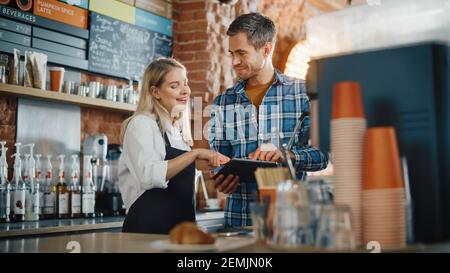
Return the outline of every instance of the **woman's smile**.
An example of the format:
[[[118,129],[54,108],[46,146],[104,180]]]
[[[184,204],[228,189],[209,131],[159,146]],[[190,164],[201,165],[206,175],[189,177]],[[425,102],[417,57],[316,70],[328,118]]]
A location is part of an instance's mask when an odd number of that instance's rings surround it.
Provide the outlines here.
[[[185,97],[177,98],[176,101],[182,104],[186,104],[188,102],[189,98],[187,96]]]

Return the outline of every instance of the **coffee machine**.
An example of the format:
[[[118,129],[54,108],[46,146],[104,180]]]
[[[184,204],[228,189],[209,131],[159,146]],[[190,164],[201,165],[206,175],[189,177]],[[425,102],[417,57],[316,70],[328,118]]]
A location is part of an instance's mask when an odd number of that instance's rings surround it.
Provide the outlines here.
[[[91,155],[96,158],[106,158],[107,154],[108,139],[106,135],[102,134],[96,134],[98,135],[87,136],[84,142],[83,147],[83,154],[86,155]]]
[[[108,144],[108,139],[106,135],[102,134],[89,136],[85,139],[83,149],[84,156],[88,155],[92,155],[92,159],[91,162],[85,162],[85,164],[92,164],[92,176],[96,188],[95,211],[96,216],[110,216],[125,215],[125,208],[118,185],[118,165],[119,159],[122,153],[122,146],[118,144]]]
[[[126,208],[125,208],[119,188],[119,175],[118,177],[119,172],[118,167],[120,158],[122,154],[122,146],[118,144],[108,144],[107,159],[109,163],[110,169],[110,184],[108,184],[108,191],[110,194],[110,199],[109,204],[111,204],[110,211],[113,215],[125,215]]]

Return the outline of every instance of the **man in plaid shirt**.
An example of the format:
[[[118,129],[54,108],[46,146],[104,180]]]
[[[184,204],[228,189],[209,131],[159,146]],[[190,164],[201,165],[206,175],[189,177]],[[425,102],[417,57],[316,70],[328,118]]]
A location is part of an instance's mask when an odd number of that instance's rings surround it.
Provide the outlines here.
[[[275,161],[279,162],[284,161],[283,155],[279,148],[282,144],[287,143],[302,112],[310,112],[310,107],[304,81],[284,75],[273,68],[272,57],[276,34],[275,25],[270,19],[258,13],[252,13],[239,16],[231,24],[227,32],[229,39],[229,49],[232,59],[233,67],[240,79],[237,83],[215,99],[211,112],[211,118],[208,125],[208,139],[212,149],[232,158]],[[225,225],[237,227],[251,225],[251,219],[249,203],[258,200],[258,187],[256,181],[239,181],[239,177],[221,175],[215,179],[217,190],[228,194],[225,211]],[[302,139],[309,137],[309,120],[307,116],[303,122],[289,154],[294,164],[298,178],[302,178],[306,171],[316,171],[326,168],[328,161],[327,155],[316,149],[307,146]]]

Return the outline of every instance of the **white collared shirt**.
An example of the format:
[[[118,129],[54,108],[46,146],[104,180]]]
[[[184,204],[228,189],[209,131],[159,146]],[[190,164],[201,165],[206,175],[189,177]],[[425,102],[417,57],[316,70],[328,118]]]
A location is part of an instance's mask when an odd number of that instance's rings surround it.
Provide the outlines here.
[[[166,154],[164,138],[155,119],[146,115],[136,115],[129,123],[124,137],[123,146],[123,152],[119,162],[119,186],[123,201],[128,211],[132,204],[147,190],[154,188],[167,188],[168,181],[166,181],[168,162],[165,158]],[[171,147],[182,150],[189,151],[191,150],[190,146],[184,142],[179,130],[168,124],[166,126],[167,130],[167,134]]]

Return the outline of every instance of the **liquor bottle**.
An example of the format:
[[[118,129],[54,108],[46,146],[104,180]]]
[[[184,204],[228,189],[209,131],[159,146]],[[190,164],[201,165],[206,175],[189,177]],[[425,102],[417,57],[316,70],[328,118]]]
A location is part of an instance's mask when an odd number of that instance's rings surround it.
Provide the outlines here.
[[[56,186],[56,204],[57,218],[62,219],[68,218],[69,216],[69,194],[68,187],[65,181],[64,164],[64,155],[59,155],[60,162],[58,174],[58,182]]]
[[[56,195],[54,190],[53,192],[53,172],[52,168],[51,159],[52,155],[48,154],[50,155],[47,155],[47,162],[45,180],[44,201],[44,212],[43,210],[44,219],[53,219],[55,216],[55,211]]]
[[[86,157],[85,164],[85,178],[83,182],[82,189],[82,213],[85,218],[91,218],[95,217],[95,186],[92,179],[92,167],[91,162],[92,156],[84,156]]]
[[[20,147],[21,143],[16,143],[16,153],[11,157],[15,157],[14,164],[14,169],[13,184],[15,185],[14,200],[12,206],[14,206],[14,222],[20,222],[24,221],[25,217],[25,213],[26,191],[27,191],[26,186],[22,178],[21,172],[22,164],[20,156]]]
[[[39,185],[36,181],[35,174],[36,176],[36,163],[34,157],[33,148],[34,150],[34,144],[28,144],[21,147],[30,147],[30,154],[26,154],[25,167],[25,173],[24,177],[26,177],[25,182],[27,186],[26,208],[25,221],[35,221],[39,220],[40,208],[40,202],[39,191],[40,193]]]
[[[42,156],[41,154],[37,154],[36,157],[37,158],[36,165],[36,171],[35,180],[39,190],[39,215],[40,219],[44,219],[43,213],[44,207],[44,199],[45,185],[45,181],[42,172],[42,167],[40,159]]]
[[[22,171],[23,175],[22,178],[25,184],[26,189],[25,208],[25,213],[24,220],[27,221],[31,221],[32,206],[33,202],[32,197],[32,193],[30,177],[29,170],[29,166],[30,154],[25,154],[24,156],[25,158],[22,165],[24,166],[23,170]],[[21,146],[24,147],[25,145]]]
[[[78,157],[75,153],[75,155],[72,155],[72,168],[71,175],[70,194],[69,198],[70,208],[70,217],[73,218],[80,218],[81,216],[81,188],[79,182],[79,170]]]

